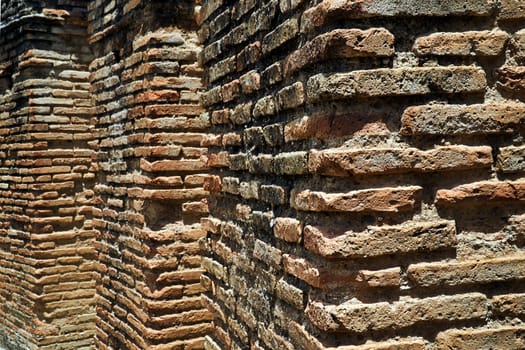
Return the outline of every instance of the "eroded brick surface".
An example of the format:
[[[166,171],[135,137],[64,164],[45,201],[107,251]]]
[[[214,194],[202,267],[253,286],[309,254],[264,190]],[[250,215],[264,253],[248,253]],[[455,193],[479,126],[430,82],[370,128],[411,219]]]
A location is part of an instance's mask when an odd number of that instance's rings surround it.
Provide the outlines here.
[[[523,129],[525,79],[522,1],[477,1],[289,0],[257,2],[235,0],[204,4],[202,28],[207,84],[204,102],[211,118],[210,157],[214,159],[210,179],[210,218],[206,219],[208,258],[206,280],[208,308],[214,313],[214,332],[205,339],[208,349],[444,349],[521,348],[523,340],[522,282],[524,189]],[[238,80],[248,88],[238,89]],[[257,324],[246,313],[257,316]]]
[[[267,0],[143,1],[139,0],[47,1],[2,1],[0,65],[0,346],[10,349],[225,349],[229,350],[524,349],[524,276],[525,189],[524,174],[525,6],[521,0],[404,0]]]

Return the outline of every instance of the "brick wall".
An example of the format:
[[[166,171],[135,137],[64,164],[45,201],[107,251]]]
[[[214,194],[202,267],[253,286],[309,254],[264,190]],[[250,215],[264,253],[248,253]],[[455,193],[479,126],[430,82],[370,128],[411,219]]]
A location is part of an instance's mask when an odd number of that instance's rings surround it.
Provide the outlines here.
[[[524,117],[525,111],[525,4],[520,0],[417,1],[357,0],[213,0],[203,1],[80,0],[3,1],[0,34],[0,347],[11,349],[308,349],[525,349],[525,253]]]
[[[0,202],[0,345],[12,349],[90,348],[93,344],[95,312],[94,306],[95,276],[93,261],[96,257],[93,242],[95,238],[91,217],[91,201],[93,197],[94,169],[90,166],[94,153],[87,145],[91,138],[91,101],[89,92],[88,65],[92,58],[89,49],[81,43],[86,37],[86,2],[78,1],[74,4],[51,7],[32,7],[30,2],[3,2],[0,47]]]
[[[210,148],[208,164],[213,170],[204,187],[211,191],[210,217],[201,221],[207,231],[204,284],[209,290],[202,299],[214,316],[214,332],[207,338],[206,349],[456,349],[524,349],[524,239],[523,119],[524,39],[525,7],[522,1],[393,1],[209,0],[201,8],[199,36],[205,45],[200,58],[206,69],[207,90],[201,101],[210,113],[212,128],[205,142]]]
[[[204,336],[210,331],[211,314],[201,305],[200,296],[204,289],[200,284],[201,260],[198,239],[206,234],[200,227],[199,218],[208,214],[206,197],[208,193],[202,187],[207,170],[207,149],[200,146],[210,122],[198,100],[202,87],[202,70],[196,62],[200,49],[193,20],[194,3],[182,2],[168,8],[161,2],[119,1],[97,1],[90,4],[90,41],[96,57],[90,66],[93,102],[97,109],[96,140],[92,145],[98,154],[96,196],[95,225],[99,232],[98,243],[100,278],[97,282],[97,349],[203,349]]]

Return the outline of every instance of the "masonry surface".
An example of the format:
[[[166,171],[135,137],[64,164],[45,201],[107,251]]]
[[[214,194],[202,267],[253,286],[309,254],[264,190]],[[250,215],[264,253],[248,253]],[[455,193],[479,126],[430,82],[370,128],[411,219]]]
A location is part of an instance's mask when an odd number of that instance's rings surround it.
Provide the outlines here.
[[[414,1],[360,0],[207,0],[199,1],[121,0],[3,0],[0,31],[0,347],[14,349],[357,350],[525,349],[525,0]]]

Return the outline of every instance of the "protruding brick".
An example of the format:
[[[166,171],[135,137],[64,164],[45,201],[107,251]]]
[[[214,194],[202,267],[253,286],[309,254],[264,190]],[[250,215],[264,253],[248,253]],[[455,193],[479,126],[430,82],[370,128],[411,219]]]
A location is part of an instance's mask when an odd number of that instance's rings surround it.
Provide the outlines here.
[[[433,0],[422,3],[417,0],[408,0],[401,3],[393,3],[388,0],[344,0],[340,1],[334,0],[323,0],[320,4],[306,11],[301,20],[301,31],[308,31],[325,25],[339,19],[352,19],[376,17],[391,17],[400,16],[404,17],[413,16],[456,16],[460,15],[485,16],[489,14],[491,10],[491,4],[486,0],[474,0],[463,3],[459,3],[452,0],[443,1]],[[520,0],[506,0],[515,2]]]
[[[371,56],[387,57],[394,55],[394,36],[387,30],[383,28],[373,28],[368,30],[350,29],[338,29],[322,35],[318,36],[298,50],[289,55],[284,62],[284,75],[289,76],[295,72],[309,65],[332,58],[364,57]]]
[[[407,271],[407,276],[414,285],[420,287],[437,287],[467,285],[498,282],[509,281],[517,281],[525,279],[525,257],[521,256],[510,257],[489,259],[479,261],[449,262],[423,263],[410,265]]]
[[[347,286],[357,288],[386,287],[400,286],[400,268],[393,268],[375,271],[362,270],[354,271],[343,269],[336,269],[328,267],[318,266],[304,259],[286,254],[283,257],[284,268],[286,272],[304,281],[314,287],[323,289],[343,287]]]
[[[521,181],[515,182],[506,182],[484,181],[470,184],[461,185],[449,190],[438,190],[436,194],[436,205],[443,205],[466,204],[474,204],[485,205],[491,202],[495,203],[504,202],[520,202],[525,201],[525,182]]]
[[[405,135],[468,135],[491,134],[502,134],[515,132],[523,123],[525,119],[525,104],[517,103],[508,103],[504,104],[487,104],[465,105],[426,105],[406,108],[401,120],[402,126],[400,132]]]
[[[313,324],[322,330],[330,332],[345,331],[360,333],[390,329],[401,329],[416,325],[420,326],[426,323],[474,320],[483,319],[487,314],[487,298],[482,294],[476,293],[441,296],[420,299],[404,298],[403,300],[390,303],[384,302],[369,304],[351,301],[338,305],[325,305],[319,302],[311,301],[306,310],[306,314]]]
[[[346,193],[328,193],[305,190],[293,190],[291,196],[291,206],[297,210],[323,212],[348,212],[363,213],[376,212],[393,213],[413,210],[417,204],[421,187],[417,186],[411,186],[409,187],[387,188],[353,191]]]
[[[403,254],[435,251],[455,248],[456,241],[454,222],[444,221],[435,222],[411,222],[400,225],[390,226],[371,226],[363,232],[357,232],[351,231],[341,232],[334,228],[321,227],[309,225],[304,228],[304,244],[307,249],[314,253],[327,258],[361,258],[397,254]]]
[[[506,32],[499,30],[491,31],[472,31],[452,33],[435,33],[425,37],[421,37],[417,39],[414,45],[414,51],[419,55],[454,56],[469,56],[473,55],[480,56],[497,56],[501,54],[509,37]]]
[[[378,69],[354,71],[349,73],[338,73],[330,75],[321,74],[313,76],[308,80],[307,89],[308,100],[313,102],[321,100],[335,100],[360,97],[412,96],[435,94],[454,94],[483,92],[486,88],[487,84],[484,72],[480,68],[461,66],[452,67],[428,67],[385,69]]]
[[[386,148],[362,149],[358,150],[334,149],[310,152],[308,165],[310,173],[335,176],[343,176],[388,173],[419,172],[425,173],[429,172],[452,171],[458,171],[467,169],[486,168],[493,164],[491,147],[448,146],[425,151],[413,148],[404,149]]]
[[[436,338],[437,350],[443,350],[459,349],[466,350],[491,349],[500,349],[517,350],[525,348],[525,327],[519,326],[506,326],[498,328],[459,330],[454,329],[439,333]]]

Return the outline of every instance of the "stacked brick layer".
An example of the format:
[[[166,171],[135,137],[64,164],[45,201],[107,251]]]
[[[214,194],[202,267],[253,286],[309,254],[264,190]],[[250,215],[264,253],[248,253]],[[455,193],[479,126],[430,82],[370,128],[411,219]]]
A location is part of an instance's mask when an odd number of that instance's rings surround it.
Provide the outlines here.
[[[520,0],[494,2],[483,0],[455,1],[307,0],[208,0],[201,6],[199,36],[204,45],[200,60],[206,68],[207,90],[201,101],[211,117],[212,131],[203,144],[210,147],[208,164],[213,170],[206,182],[211,216],[201,221],[208,233],[202,283],[209,290],[202,299],[214,316],[214,332],[206,340],[206,349],[521,349],[525,347],[524,283],[525,190],[523,133],[525,61],[524,33],[525,7]]]
[[[200,146],[210,123],[199,103],[202,71],[196,62],[200,49],[194,29],[185,27],[164,27],[159,21],[163,14],[156,12],[155,3],[135,1],[107,2],[98,1],[91,4],[90,42],[97,58],[90,64],[93,101],[97,111],[96,140],[92,145],[98,156],[98,174],[95,188],[97,203],[94,222],[99,234],[97,244],[100,278],[97,282],[97,317],[96,344],[98,349],[202,349],[205,335],[211,330],[211,315],[201,304],[200,295],[204,290],[199,281],[202,273],[199,240],[206,235],[200,227],[200,217],[208,215],[207,192],[202,188],[207,171],[207,149]],[[175,17],[174,7],[162,10]],[[187,4],[193,12],[194,4]]]
[[[95,154],[87,145],[92,138],[91,129],[92,116],[88,65],[91,60],[90,50],[81,43],[86,40],[86,3],[80,0],[74,4],[48,8],[33,8],[30,2],[7,2],[1,17],[9,19],[2,27],[0,62],[0,213],[0,345],[12,349],[92,348],[94,340],[95,249],[93,244],[96,235],[92,227],[91,212],[93,193],[94,169],[91,165]]]

